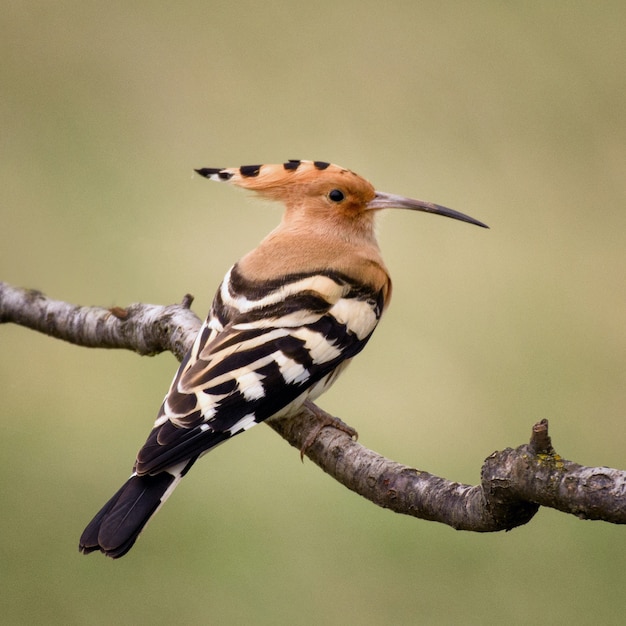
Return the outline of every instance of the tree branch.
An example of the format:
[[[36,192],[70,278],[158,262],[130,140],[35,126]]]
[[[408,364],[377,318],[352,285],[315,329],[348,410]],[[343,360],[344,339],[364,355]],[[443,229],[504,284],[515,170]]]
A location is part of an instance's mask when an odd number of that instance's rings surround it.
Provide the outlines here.
[[[143,355],[154,355],[164,351],[171,351],[180,361],[193,343],[202,321],[189,309],[194,299],[190,294],[185,295],[181,304],[165,306],[158,305],[132,304],[126,308],[114,307],[110,309],[78,306],[48,298],[39,291],[17,288],[0,281],[0,323],[11,322],[68,342],[85,347],[129,349]]]
[[[307,402],[297,415],[268,421],[269,425],[292,445],[301,450],[323,470],[343,485],[382,507],[423,519],[441,522],[456,529],[489,532],[510,529],[528,522],[542,505],[587,519],[601,520],[619,524],[626,523],[626,471],[602,467],[585,467],[561,458],[552,448],[546,419],[533,426],[530,443],[491,454],[483,463],[480,485],[474,486],[457,483],[389,460],[359,444],[341,429],[325,427],[334,419],[313,403]],[[126,308],[80,307],[48,298],[38,291],[18,289],[0,281],[0,323],[11,322],[78,345],[89,347],[130,349],[144,356],[170,350],[180,361],[192,344],[202,322],[190,309],[192,297],[187,294],[181,304],[166,306],[133,304]]]

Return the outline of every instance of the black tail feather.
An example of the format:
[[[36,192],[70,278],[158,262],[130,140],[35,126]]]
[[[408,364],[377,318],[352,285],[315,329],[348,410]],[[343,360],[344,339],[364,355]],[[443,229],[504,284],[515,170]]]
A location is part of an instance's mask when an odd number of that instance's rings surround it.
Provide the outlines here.
[[[128,552],[146,524],[161,504],[164,495],[177,478],[168,472],[162,472],[156,475],[132,476],[102,508],[85,529],[80,539],[79,550],[85,554],[98,550],[113,558],[119,558]]]

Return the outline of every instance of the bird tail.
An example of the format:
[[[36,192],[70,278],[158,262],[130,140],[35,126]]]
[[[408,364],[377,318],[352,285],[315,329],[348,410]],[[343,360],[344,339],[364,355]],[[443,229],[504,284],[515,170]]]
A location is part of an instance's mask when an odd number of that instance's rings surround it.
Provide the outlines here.
[[[79,550],[85,554],[98,550],[113,558],[118,558],[126,554],[131,548],[147,523],[173,491],[192,464],[188,462],[154,475],[138,475],[134,473],[96,515],[84,530],[79,543]]]

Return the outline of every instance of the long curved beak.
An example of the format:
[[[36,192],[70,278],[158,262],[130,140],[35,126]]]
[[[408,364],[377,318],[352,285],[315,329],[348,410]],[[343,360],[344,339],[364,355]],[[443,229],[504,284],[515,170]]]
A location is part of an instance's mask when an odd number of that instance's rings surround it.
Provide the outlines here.
[[[473,218],[452,209],[436,204],[408,198],[401,196],[377,191],[375,197],[367,205],[367,209],[372,210],[376,210],[390,208],[399,208],[438,214],[444,216],[459,220],[485,228],[489,228],[487,225]]]

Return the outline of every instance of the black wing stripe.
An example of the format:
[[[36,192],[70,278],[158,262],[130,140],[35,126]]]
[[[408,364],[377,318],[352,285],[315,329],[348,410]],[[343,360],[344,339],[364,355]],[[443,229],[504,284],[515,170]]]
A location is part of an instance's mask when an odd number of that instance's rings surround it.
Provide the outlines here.
[[[287,285],[301,281],[312,277],[323,276],[332,280],[338,285],[355,285],[359,284],[351,280],[345,275],[341,273],[323,269],[307,272],[287,274],[276,279],[257,281],[246,278],[239,270],[237,263],[231,269],[229,275],[228,288],[229,292],[233,297],[244,296],[250,300],[261,300],[265,298],[270,294],[283,288]]]
[[[245,279],[234,265],[230,272],[229,281],[218,293],[209,316],[191,352],[192,359],[182,364],[153,430],[138,456],[137,473],[155,474],[188,459],[197,457],[234,435],[282,411],[316,385],[327,385],[336,369],[363,349],[375,327],[383,307],[383,293],[349,280],[346,276],[329,272],[290,275],[275,281],[259,283]],[[320,293],[306,288],[310,285],[321,286],[340,299],[337,307]],[[215,321],[224,326],[216,331]],[[220,294],[229,299],[226,306]]]
[[[232,430],[235,425],[247,415],[253,415],[256,423],[261,422],[275,414],[299,397],[307,388],[319,382],[347,358],[345,352],[338,357],[322,366],[313,366],[305,386],[295,384],[287,385],[282,380],[281,393],[267,393],[255,400],[247,400],[239,390],[231,392],[227,397],[218,402],[215,416],[198,424],[200,417],[199,413],[193,414],[193,420],[197,425],[192,428],[182,428],[168,422],[153,430],[148,440],[140,452],[136,470],[140,474],[154,474],[191,457],[200,455],[245,429]],[[275,361],[256,370],[256,374],[264,378],[269,389],[277,388],[283,377]],[[347,352],[349,359],[364,347],[366,341],[354,343]]]
[[[189,430],[178,428],[177,438],[172,438],[172,443],[165,445],[158,443],[159,428],[153,430],[139,453],[134,470],[140,475],[150,474],[155,475],[185,460],[196,457],[222,443],[231,437],[230,432],[216,432],[209,430],[204,431],[199,428]],[[172,429],[176,427],[171,425]]]

